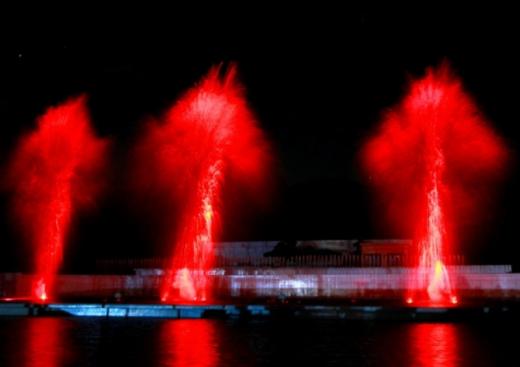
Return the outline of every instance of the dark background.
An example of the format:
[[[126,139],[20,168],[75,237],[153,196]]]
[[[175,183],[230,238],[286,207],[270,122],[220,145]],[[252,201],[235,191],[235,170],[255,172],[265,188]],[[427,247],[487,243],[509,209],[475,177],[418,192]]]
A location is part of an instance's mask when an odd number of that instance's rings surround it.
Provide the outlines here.
[[[78,214],[66,251],[66,271],[87,271],[95,258],[153,256],[168,252],[156,245],[156,235],[150,220],[132,206],[132,199],[125,191],[128,154],[147,118],[158,115],[214,65],[235,60],[250,103],[277,153],[279,164],[272,175],[279,191],[269,210],[255,214],[247,224],[230,221],[224,228],[224,240],[393,238],[406,237],[383,224],[358,164],[359,149],[378,123],[383,112],[400,100],[411,77],[420,76],[426,68],[447,61],[462,80],[466,88],[500,136],[504,137],[513,157],[495,209],[477,226],[470,242],[461,244],[462,250],[477,261],[520,263],[517,239],[518,171],[515,159],[520,141],[517,129],[519,92],[518,20],[511,9],[455,9],[438,5],[434,8],[416,9],[346,9],[323,6],[319,7],[269,8],[203,7],[195,10],[130,8],[92,9],[86,6],[82,9],[60,9],[51,17],[43,13],[30,17],[23,11],[1,14],[0,75],[0,162],[4,168],[20,135],[33,127],[35,118],[50,105],[58,104],[70,96],[87,92],[93,121],[98,135],[114,139],[111,188],[94,212]],[[0,270],[28,270],[31,254],[10,218],[7,193],[0,194]]]

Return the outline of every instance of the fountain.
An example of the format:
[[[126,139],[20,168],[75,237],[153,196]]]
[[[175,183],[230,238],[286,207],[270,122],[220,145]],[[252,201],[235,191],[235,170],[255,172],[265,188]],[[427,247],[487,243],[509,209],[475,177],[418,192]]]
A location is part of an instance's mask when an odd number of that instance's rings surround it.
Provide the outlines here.
[[[173,252],[169,269],[165,275],[160,293],[162,302],[206,302],[211,295],[211,284],[207,272],[214,266],[213,243],[219,238],[222,215],[222,198],[224,186],[235,185],[245,190],[261,187],[261,182],[265,182],[268,157],[268,146],[243,95],[243,90],[236,80],[236,69],[232,66],[223,74],[219,68],[213,68],[203,80],[180,98],[163,117],[159,122],[151,122],[137,150],[137,157],[141,167],[137,178],[164,195],[163,199],[168,206],[180,208],[181,213],[177,220],[179,224],[177,231],[172,224],[167,235]]]
[[[479,198],[476,194],[488,189],[503,170],[507,157],[503,142],[490,129],[472,101],[463,90],[460,81],[452,75],[445,65],[435,70],[429,69],[424,78],[412,82],[404,101],[386,114],[377,132],[366,144],[363,153],[364,164],[370,180],[386,200],[393,223],[412,234],[416,248],[413,265],[416,269],[409,282],[406,303],[425,302],[435,305],[457,303],[456,285],[447,265],[453,252],[457,222],[462,218],[474,217],[478,211]]]
[[[12,193],[12,201],[13,213],[20,224],[34,252],[35,278],[32,288],[32,297],[39,302],[46,302],[52,297],[55,279],[63,258],[63,250],[73,215],[77,209],[91,206],[103,186],[99,178],[104,166],[104,158],[108,145],[107,141],[95,137],[91,128],[84,96],[67,101],[56,107],[51,107],[37,121],[37,129],[22,137],[10,163],[7,181]]]

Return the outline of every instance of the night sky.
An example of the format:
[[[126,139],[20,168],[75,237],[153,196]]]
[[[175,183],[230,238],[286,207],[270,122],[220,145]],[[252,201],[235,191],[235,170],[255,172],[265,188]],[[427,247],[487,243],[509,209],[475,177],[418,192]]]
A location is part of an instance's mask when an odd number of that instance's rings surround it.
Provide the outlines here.
[[[517,247],[518,169],[516,160],[520,139],[517,127],[520,74],[518,48],[519,23],[508,9],[490,10],[421,9],[411,13],[385,10],[322,8],[267,9],[238,9],[239,15],[220,7],[203,12],[156,9],[86,9],[68,16],[30,20],[22,13],[12,14],[13,25],[3,25],[0,52],[0,162],[4,168],[20,134],[33,128],[35,119],[49,106],[81,93],[87,93],[93,123],[98,134],[114,140],[110,178],[111,187],[95,211],[77,215],[66,251],[64,268],[68,271],[88,270],[95,258],[153,256],[169,253],[159,246],[151,217],[137,209],[126,188],[129,153],[147,119],[161,114],[180,94],[199,80],[213,65],[234,60],[238,65],[240,78],[247,90],[247,97],[276,152],[278,163],[272,174],[278,193],[267,211],[249,213],[247,223],[230,222],[224,226],[224,240],[394,238],[405,237],[382,223],[370,191],[359,169],[359,149],[378,123],[383,112],[400,101],[410,78],[421,76],[426,67],[448,62],[499,135],[504,137],[513,157],[503,189],[497,197],[496,206],[476,227],[470,243],[461,244],[464,252],[480,261],[520,263]],[[7,193],[0,193],[0,270],[27,270],[30,263],[29,249],[22,243],[19,231],[10,219]]]

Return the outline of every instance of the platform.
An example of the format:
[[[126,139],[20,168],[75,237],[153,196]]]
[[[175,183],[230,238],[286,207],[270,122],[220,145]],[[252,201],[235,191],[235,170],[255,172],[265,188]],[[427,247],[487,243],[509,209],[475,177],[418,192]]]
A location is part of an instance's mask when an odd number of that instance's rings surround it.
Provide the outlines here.
[[[241,318],[245,319],[258,318],[321,318],[355,320],[384,320],[407,321],[448,321],[470,319],[481,320],[487,318],[520,318],[520,304],[512,303],[505,303],[490,305],[474,305],[463,307],[415,307],[371,305],[352,306],[340,305],[300,305],[296,304],[280,305],[264,305],[258,304],[236,305],[232,304],[218,305],[184,305],[138,304],[104,304],[56,303],[45,305],[41,305],[29,303],[1,303],[0,308],[0,316],[21,316],[86,317],[109,318],[157,318],[180,319],[212,319]]]

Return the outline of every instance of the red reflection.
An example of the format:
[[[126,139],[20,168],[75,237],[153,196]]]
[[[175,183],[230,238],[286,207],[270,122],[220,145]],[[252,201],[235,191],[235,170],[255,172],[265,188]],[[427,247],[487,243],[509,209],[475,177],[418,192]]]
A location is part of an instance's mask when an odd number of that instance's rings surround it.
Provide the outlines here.
[[[449,324],[433,324],[427,323],[425,324],[415,324],[411,325],[409,343],[409,350],[411,355],[410,362],[410,366],[445,367],[457,366],[460,361],[458,340],[457,335],[457,331],[455,325]]]
[[[166,366],[185,367],[211,367],[217,365],[217,341],[215,337],[215,330],[212,321],[208,320],[169,320],[162,323],[161,338],[161,342],[162,346],[161,351],[162,355],[160,364]]]
[[[27,334],[25,337],[26,346],[25,351],[22,355],[21,366],[34,367],[54,367],[64,365],[66,354],[66,348],[64,334],[64,320],[56,318],[31,318],[27,324]]]

